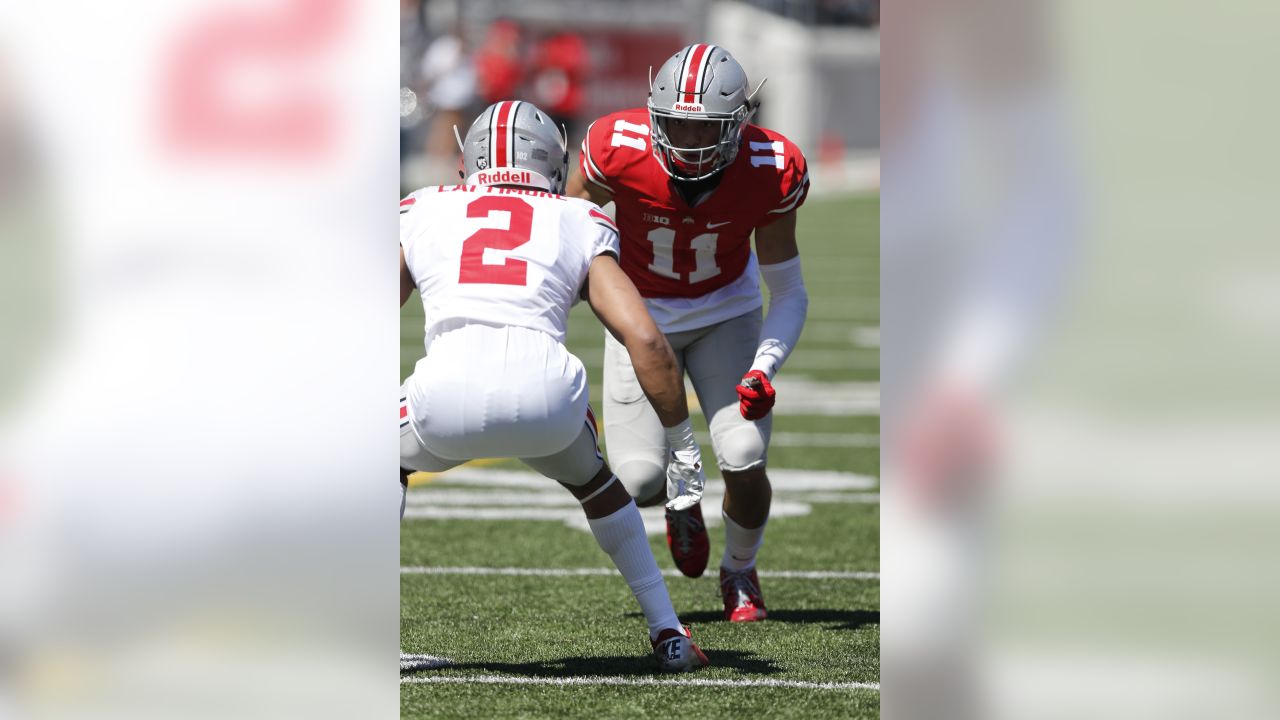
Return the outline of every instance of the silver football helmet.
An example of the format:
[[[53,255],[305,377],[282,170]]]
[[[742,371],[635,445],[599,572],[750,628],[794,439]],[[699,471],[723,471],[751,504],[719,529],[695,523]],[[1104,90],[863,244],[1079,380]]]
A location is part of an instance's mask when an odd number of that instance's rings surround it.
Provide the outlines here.
[[[759,105],[755,98],[764,80],[752,91],[743,67],[724,48],[709,44],[695,44],[683,48],[665,62],[650,79],[651,87],[648,105],[654,154],[669,175],[682,180],[698,180],[708,178],[731,164],[737,155],[743,130]],[[675,120],[689,120],[717,124],[718,138],[713,144],[694,146],[672,142],[671,135]]]
[[[531,103],[510,100],[497,102],[485,109],[475,120],[463,138],[458,137],[457,126],[454,131],[463,155],[463,178],[467,184],[488,185],[508,184],[533,187],[562,195],[566,181],[568,163],[567,136],[563,128],[556,128],[549,116]]]

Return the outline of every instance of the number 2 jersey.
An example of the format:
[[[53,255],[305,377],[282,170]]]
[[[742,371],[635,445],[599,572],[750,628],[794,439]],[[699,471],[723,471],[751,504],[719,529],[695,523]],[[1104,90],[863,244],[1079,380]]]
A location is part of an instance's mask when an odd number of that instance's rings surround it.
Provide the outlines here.
[[[605,115],[590,126],[579,160],[585,179],[608,190],[614,198],[622,249],[620,265],[638,288],[659,327],[667,334],[704,327],[753,311],[762,305],[757,266],[750,242],[752,232],[802,205],[810,188],[806,162],[798,148],[781,134],[756,125],[745,125],[738,155],[726,169],[714,191],[694,207],[688,204],[652,152],[648,111],[642,107]]]
[[[425,345],[442,332],[472,322],[541,330],[563,343],[566,335],[568,311],[578,300],[592,260],[602,253],[619,254],[618,234],[613,221],[590,202],[536,190],[461,185],[424,187],[401,200],[400,243],[411,275],[421,295],[425,313]]]

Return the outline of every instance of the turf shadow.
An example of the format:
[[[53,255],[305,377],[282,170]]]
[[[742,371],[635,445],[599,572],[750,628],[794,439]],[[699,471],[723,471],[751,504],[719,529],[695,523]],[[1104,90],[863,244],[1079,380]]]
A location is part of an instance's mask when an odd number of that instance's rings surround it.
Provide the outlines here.
[[[565,677],[595,675],[626,676],[649,676],[657,674],[653,658],[646,656],[571,657],[523,663],[479,662],[449,664],[446,668],[425,668],[418,670],[409,669],[402,671],[402,676],[421,672],[458,671],[481,671],[489,673],[503,673],[531,677]],[[713,667],[730,667],[749,674],[768,675],[781,671],[772,660],[760,657],[752,653],[734,650],[704,649]]]
[[[786,623],[830,625],[828,629],[841,630],[855,630],[880,623],[880,611],[856,610],[819,609],[769,609],[766,623]],[[701,611],[680,614],[681,621],[693,625],[705,623],[727,623],[721,611]]]

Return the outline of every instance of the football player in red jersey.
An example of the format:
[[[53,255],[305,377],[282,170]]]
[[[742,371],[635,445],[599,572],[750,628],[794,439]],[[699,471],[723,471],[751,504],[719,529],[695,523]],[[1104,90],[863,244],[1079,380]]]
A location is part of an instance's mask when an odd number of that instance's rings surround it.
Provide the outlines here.
[[[624,271],[631,277],[690,378],[709,423],[713,448],[726,485],[722,515],[726,535],[720,573],[726,618],[737,623],[764,619],[766,612],[754,565],[772,502],[766,462],[775,393],[771,381],[801,335],[808,303],[795,236],[796,214],[810,186],[803,154],[781,134],[749,123],[757,104],[742,66],[721,46],[696,43],[670,56],[652,79],[648,106],[614,113],[592,123],[582,147],[579,172],[570,178],[567,194],[616,205]],[[666,473],[669,439],[638,386],[626,349],[606,336],[603,394],[606,442],[612,466],[638,503],[649,506],[667,498],[667,540],[677,567],[687,576],[698,577],[705,570],[710,550],[700,505],[702,485]],[[760,276],[770,290],[769,310],[764,316]]]

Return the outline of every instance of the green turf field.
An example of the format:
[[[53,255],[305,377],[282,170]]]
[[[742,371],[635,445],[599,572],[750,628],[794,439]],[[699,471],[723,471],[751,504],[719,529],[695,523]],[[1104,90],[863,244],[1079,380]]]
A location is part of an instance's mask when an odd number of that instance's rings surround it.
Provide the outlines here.
[[[448,659],[447,667],[401,672],[401,717],[729,717],[879,717],[879,238],[879,198],[811,199],[800,212],[800,244],[811,305],[802,341],[775,382],[779,395],[769,459],[775,506],[757,566],[770,615],[765,622],[734,626],[722,620],[715,569],[724,544],[715,509],[722,494],[717,469],[708,467],[707,516],[713,549],[708,573],[697,580],[667,575],[672,601],[713,665],[692,675],[674,677],[654,673],[644,621],[627,587],[589,533],[569,492],[512,461],[480,461],[437,476],[415,475],[401,532],[401,650],[406,654]],[[589,369],[593,406],[599,411],[602,329],[584,303],[570,317],[569,347]],[[402,312],[401,372],[406,377],[421,354],[421,305],[414,297]],[[675,573],[660,529],[661,508],[643,510],[659,566]],[[703,417],[695,412],[694,422],[710,459]]]

